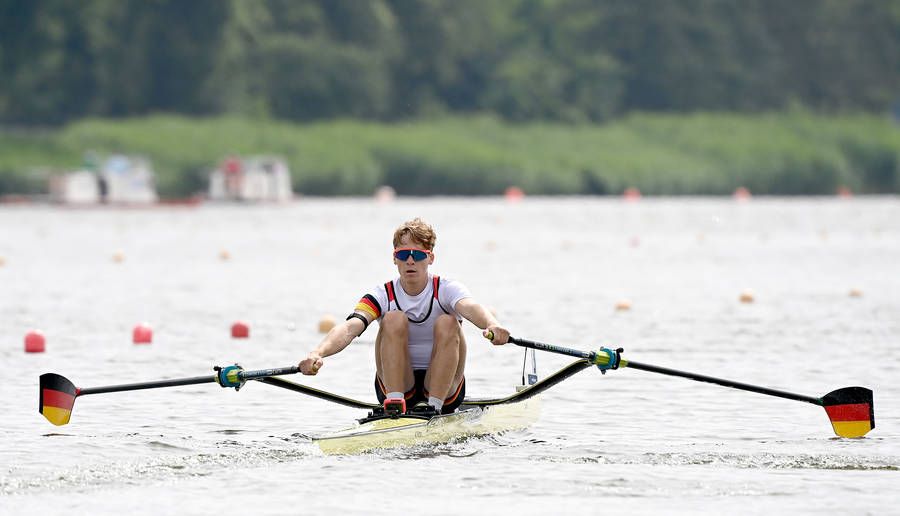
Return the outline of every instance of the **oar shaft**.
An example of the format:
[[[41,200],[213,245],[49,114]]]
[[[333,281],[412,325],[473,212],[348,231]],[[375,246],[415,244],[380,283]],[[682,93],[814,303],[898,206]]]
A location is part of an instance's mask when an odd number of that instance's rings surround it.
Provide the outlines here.
[[[517,338],[510,336],[509,338],[509,342],[523,347],[560,354],[591,360],[594,356],[594,352],[588,352],[560,346]]]
[[[78,395],[84,395],[117,392],[158,388],[179,386],[208,383],[216,383],[216,375],[211,376],[197,377],[155,381],[97,387],[83,388],[78,390]]]
[[[78,389],[78,395],[82,395],[150,389],[209,383],[217,383],[217,375],[206,376],[185,378],[164,380],[107,386],[84,388]],[[238,374],[241,380],[248,380],[273,376],[293,374],[297,373],[298,369],[296,366],[270,369],[240,371]]]
[[[711,383],[727,387],[793,400],[806,402],[817,405],[821,405],[821,401],[817,398],[799,394],[724,379],[683,371],[647,364],[622,359],[620,363],[620,369],[625,367],[685,378],[697,381]]]
[[[354,408],[366,409],[371,410],[381,405],[364,402],[300,384],[289,381],[285,379],[274,377],[265,377],[258,380],[260,382],[314,397],[335,403]]]
[[[618,368],[626,367],[699,381],[767,395],[805,402],[817,405],[822,405],[822,401],[818,398],[724,379],[642,363],[621,359]],[[597,355],[593,352],[589,352],[543,343],[510,337],[508,342],[524,347],[591,360]]]

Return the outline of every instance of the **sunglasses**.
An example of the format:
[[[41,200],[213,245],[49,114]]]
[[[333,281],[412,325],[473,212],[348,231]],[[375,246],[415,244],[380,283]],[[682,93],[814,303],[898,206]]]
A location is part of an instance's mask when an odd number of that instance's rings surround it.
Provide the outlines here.
[[[396,259],[400,261],[407,261],[410,256],[412,256],[414,261],[417,262],[424,260],[430,255],[430,251],[414,248],[404,248],[400,249],[395,249],[393,254]]]

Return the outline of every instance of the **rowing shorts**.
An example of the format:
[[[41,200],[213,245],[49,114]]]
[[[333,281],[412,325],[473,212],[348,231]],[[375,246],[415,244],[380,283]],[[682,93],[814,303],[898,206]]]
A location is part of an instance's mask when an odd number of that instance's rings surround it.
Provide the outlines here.
[[[423,401],[427,403],[429,394],[425,388],[424,383],[427,370],[422,369],[420,370],[414,370],[414,387],[405,393],[405,398],[408,409],[416,404]],[[465,378],[464,376],[456,391],[444,400],[444,404],[442,410],[443,414],[451,413],[455,411],[463,401],[465,396]],[[386,398],[386,390],[380,379],[376,376],[374,384],[376,395],[379,403],[383,403]]]

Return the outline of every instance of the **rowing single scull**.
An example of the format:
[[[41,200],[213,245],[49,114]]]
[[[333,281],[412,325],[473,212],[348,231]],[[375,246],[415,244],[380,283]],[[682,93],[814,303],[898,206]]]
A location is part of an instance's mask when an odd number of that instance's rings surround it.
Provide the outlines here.
[[[40,376],[39,399],[39,412],[54,425],[64,425],[69,422],[75,399],[83,395],[210,383],[239,390],[248,379],[351,407],[370,411],[368,416],[359,420],[350,428],[312,438],[325,453],[351,453],[403,445],[445,442],[458,437],[489,434],[526,427],[538,418],[540,406],[538,395],[580,371],[595,366],[605,373],[609,370],[629,368],[688,379],[790,400],[806,402],[824,408],[836,436],[848,438],[863,437],[875,427],[873,394],[871,390],[859,386],[840,388],[821,397],[815,397],[627,360],[622,357],[622,350],[602,348],[596,351],[584,351],[511,337],[509,342],[527,349],[522,383],[514,393],[504,397],[485,399],[466,399],[457,411],[450,414],[427,417],[413,413],[402,415],[385,415],[378,404],[365,402],[286,380],[280,376],[297,374],[297,366],[247,371],[237,365],[215,368],[215,375],[78,389],[69,379],[57,374],[47,373]],[[575,361],[542,380],[537,380],[533,349],[575,357]]]

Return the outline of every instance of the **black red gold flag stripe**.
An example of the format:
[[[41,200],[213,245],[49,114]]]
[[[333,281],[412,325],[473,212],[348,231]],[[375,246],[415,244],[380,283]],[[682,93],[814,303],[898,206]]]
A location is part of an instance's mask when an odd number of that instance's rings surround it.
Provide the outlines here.
[[[874,414],[874,405],[872,391],[862,387],[847,387],[832,392],[822,397],[822,403],[831,422],[835,433],[839,436],[853,438],[863,436],[875,427]]]
[[[367,293],[357,304],[355,308],[355,311],[366,313],[373,319],[378,319],[381,315],[381,309],[380,305],[374,297]]]
[[[79,393],[77,388],[65,377],[52,373],[47,373],[40,376],[39,411],[49,421],[55,425],[60,426],[68,424],[75,399]]]

